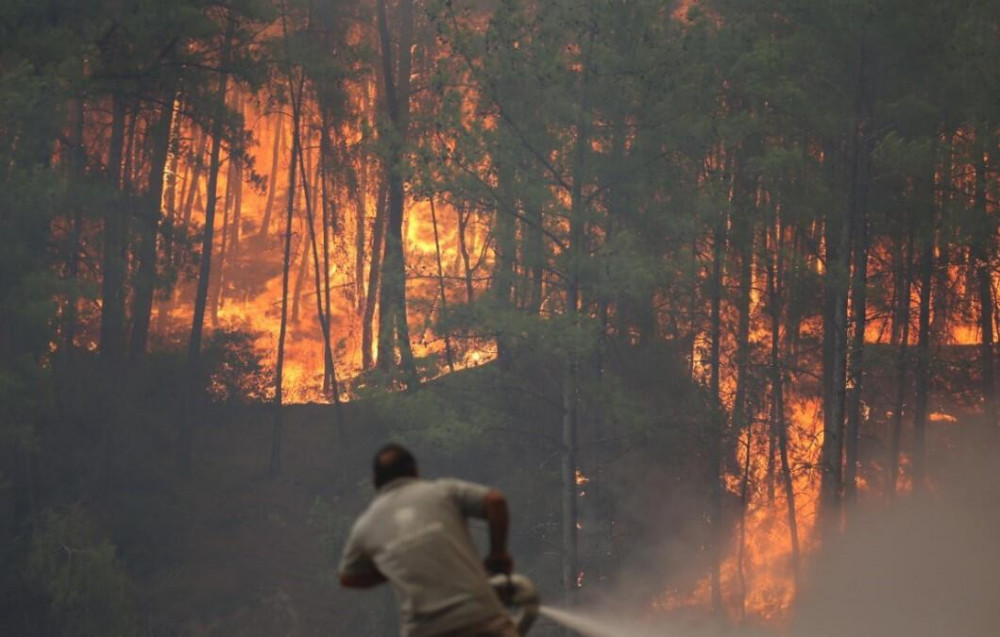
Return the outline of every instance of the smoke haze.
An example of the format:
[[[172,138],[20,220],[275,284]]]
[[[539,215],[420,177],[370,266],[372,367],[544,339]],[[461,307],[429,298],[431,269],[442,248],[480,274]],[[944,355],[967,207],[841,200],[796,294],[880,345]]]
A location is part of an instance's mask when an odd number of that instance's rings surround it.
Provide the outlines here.
[[[546,607],[543,615],[589,637],[625,637],[739,635],[787,634],[814,637],[938,637],[946,635],[985,637],[1000,634],[1000,547],[996,540],[1000,522],[1000,469],[995,462],[984,462],[952,471],[925,495],[908,495],[886,508],[856,514],[844,536],[809,558],[804,586],[796,604],[791,625],[786,628],[722,628],[704,623],[694,625],[662,617],[653,611],[642,612],[636,605],[648,590],[642,585],[632,592],[625,585],[613,599],[603,600],[596,609],[578,613]]]

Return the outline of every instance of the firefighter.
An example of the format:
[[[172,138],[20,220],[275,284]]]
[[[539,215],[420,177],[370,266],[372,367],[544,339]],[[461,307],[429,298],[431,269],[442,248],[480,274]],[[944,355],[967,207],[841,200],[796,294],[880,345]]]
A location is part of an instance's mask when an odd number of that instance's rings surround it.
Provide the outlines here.
[[[424,480],[419,478],[416,461],[407,449],[397,444],[387,444],[377,452],[373,462],[376,496],[354,525],[345,546],[339,568],[341,585],[352,588],[370,588],[388,581],[394,589],[399,603],[401,637],[518,637],[517,632],[488,580],[489,573],[511,573],[513,562],[507,550],[508,508],[503,493],[486,486],[452,479]],[[470,517],[487,520],[489,532],[489,552],[484,561],[480,561],[466,522]]]

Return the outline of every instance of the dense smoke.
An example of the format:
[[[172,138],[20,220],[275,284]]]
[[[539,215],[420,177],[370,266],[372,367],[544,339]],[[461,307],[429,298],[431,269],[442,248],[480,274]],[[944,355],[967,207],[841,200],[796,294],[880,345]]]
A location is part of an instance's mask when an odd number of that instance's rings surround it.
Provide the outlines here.
[[[741,629],[724,628],[703,618],[693,623],[653,612],[641,606],[647,601],[649,574],[635,568],[629,576],[636,584],[630,588],[626,577],[620,590],[609,598],[588,600],[583,612],[549,609],[544,615],[590,637],[651,637],[658,635],[693,637],[721,634],[787,634],[817,637],[938,637],[942,635],[991,636],[1000,632],[1000,552],[996,539],[996,529],[1000,528],[1000,466],[981,457],[976,462],[952,470],[928,493],[907,495],[886,509],[858,512],[846,535],[818,551],[810,560],[804,587],[794,607],[794,620],[788,628],[747,626]],[[648,547],[647,555],[676,553],[667,547]]]

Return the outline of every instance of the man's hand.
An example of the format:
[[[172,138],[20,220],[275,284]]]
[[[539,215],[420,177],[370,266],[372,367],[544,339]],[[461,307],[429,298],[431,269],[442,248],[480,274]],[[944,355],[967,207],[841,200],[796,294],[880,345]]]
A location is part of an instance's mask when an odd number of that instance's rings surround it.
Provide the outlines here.
[[[492,574],[501,573],[509,575],[513,570],[513,558],[505,551],[501,553],[490,553],[484,560],[484,565],[487,571]]]

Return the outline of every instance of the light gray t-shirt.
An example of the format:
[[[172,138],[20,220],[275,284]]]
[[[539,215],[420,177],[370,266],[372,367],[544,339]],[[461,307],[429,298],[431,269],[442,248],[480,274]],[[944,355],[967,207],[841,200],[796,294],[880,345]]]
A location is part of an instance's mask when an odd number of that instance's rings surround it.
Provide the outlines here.
[[[505,614],[497,596],[489,585],[485,569],[470,536],[466,520],[470,517],[484,518],[483,501],[490,489],[482,485],[450,479],[428,481],[415,478],[399,478],[382,487],[374,500],[354,525],[345,547],[340,566],[340,573],[357,576],[368,574],[375,569],[387,578],[394,588],[400,605],[401,633],[403,637],[427,637],[465,628]]]

